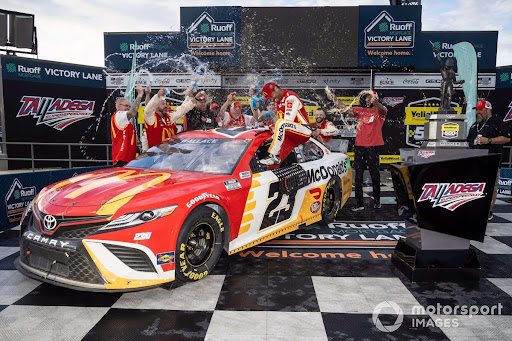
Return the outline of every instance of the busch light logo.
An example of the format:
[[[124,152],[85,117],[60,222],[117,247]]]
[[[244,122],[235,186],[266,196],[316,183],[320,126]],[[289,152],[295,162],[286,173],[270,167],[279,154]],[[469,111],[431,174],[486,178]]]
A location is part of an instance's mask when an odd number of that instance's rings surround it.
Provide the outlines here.
[[[470,201],[482,198],[484,194],[485,183],[427,183],[423,185],[422,191],[423,190],[418,202],[429,200],[429,201],[433,202],[433,208],[439,206],[451,211]]]
[[[415,32],[415,21],[395,21],[388,12],[383,11],[364,29],[365,37],[365,48],[387,49],[388,48],[414,48]]]
[[[78,121],[92,117],[94,109],[95,102],[86,100],[75,100],[58,98],[58,99],[48,97],[25,96],[20,100],[22,104],[16,118],[32,115],[37,119],[36,125],[44,124],[60,131],[72,124]]]
[[[235,49],[235,24],[233,21],[227,22],[216,22],[211,15],[204,11],[188,28],[186,31],[187,35],[187,47],[192,50],[199,49]],[[216,54],[212,52],[214,56]]]

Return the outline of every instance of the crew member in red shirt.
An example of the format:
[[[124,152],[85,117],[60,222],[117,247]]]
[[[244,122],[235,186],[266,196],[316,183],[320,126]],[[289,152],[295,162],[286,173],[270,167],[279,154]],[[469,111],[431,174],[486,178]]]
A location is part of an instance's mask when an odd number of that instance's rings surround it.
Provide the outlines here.
[[[220,123],[220,126],[225,128],[236,127],[251,127],[254,121],[254,116],[247,115],[242,113],[242,107],[240,102],[233,102],[235,99],[237,93],[233,92],[228,95],[225,102],[220,109],[220,113],[224,113],[224,114]],[[226,111],[229,105],[229,111]]]
[[[312,136],[321,142],[325,145],[329,147],[331,143],[333,136],[337,135],[339,132],[335,125],[330,121],[326,119],[326,115],[323,109],[319,108],[315,111],[316,122],[310,125],[313,127],[316,127],[317,129],[312,131]]]
[[[136,116],[144,91],[143,87],[139,85],[136,86],[137,96],[130,108],[130,102],[124,98],[117,99],[116,104],[116,111],[111,119],[112,158],[114,166],[120,167],[125,165],[136,157],[137,145],[135,130],[132,124],[130,123],[130,119]]]
[[[380,185],[379,158],[378,147],[384,145],[382,134],[382,129],[387,113],[387,108],[379,102],[378,94],[374,91],[366,91],[364,98],[367,107],[352,107],[346,105],[331,92],[327,94],[328,98],[333,101],[340,109],[351,114],[357,118],[357,129],[355,143],[355,154],[354,158],[355,166],[355,195],[357,203],[351,211],[357,211],[364,210],[363,193],[362,187],[363,183],[363,173],[367,164],[371,176],[373,187],[374,209],[381,208],[380,199]]]
[[[144,109],[144,118],[149,148],[157,145],[176,134],[176,122],[180,120],[183,116],[195,106],[195,100],[191,97],[187,96],[185,100],[174,112],[170,111],[165,100],[165,89],[161,88],[156,95],[154,95]]]
[[[265,98],[265,104],[269,99],[276,104],[277,113],[280,118],[276,123],[272,143],[269,149],[269,156],[259,162],[266,165],[272,165],[279,164],[286,158],[293,148],[309,140],[312,132],[306,125],[310,124],[309,119],[302,102],[297,94],[286,89],[282,89],[273,82],[266,83],[262,90],[262,94]]]

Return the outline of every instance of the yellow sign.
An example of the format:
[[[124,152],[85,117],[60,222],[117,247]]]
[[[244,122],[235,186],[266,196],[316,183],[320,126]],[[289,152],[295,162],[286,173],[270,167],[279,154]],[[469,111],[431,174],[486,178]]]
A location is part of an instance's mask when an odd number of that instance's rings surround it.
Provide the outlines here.
[[[424,106],[420,107],[405,107],[405,118],[404,125],[424,125],[426,122],[426,117],[433,114],[437,113],[439,107],[427,107]],[[457,114],[461,114],[462,110],[462,107],[453,107]]]
[[[459,131],[459,125],[450,123],[447,123],[442,125],[442,130],[445,131]]]
[[[401,155],[379,155],[379,161],[382,165],[383,164],[397,163],[401,161],[400,156]]]

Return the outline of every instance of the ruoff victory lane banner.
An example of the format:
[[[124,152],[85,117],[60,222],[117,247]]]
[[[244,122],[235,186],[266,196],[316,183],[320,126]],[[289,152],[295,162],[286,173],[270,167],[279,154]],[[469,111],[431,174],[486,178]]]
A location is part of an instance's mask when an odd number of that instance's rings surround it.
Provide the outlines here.
[[[2,56],[1,61],[5,124],[3,128],[3,139],[7,142],[36,142],[71,143],[107,143],[108,126],[101,115],[101,109],[106,99],[105,86],[105,77],[101,68],[74,65],[8,56]],[[36,146],[35,158],[61,159],[67,157],[67,146],[61,148],[56,146],[42,150],[44,146]],[[101,148],[74,150],[73,159],[99,158],[106,159],[105,147]],[[31,157],[29,146],[7,145],[7,157]],[[27,163],[21,164],[15,161],[9,161],[9,167],[27,167]]]

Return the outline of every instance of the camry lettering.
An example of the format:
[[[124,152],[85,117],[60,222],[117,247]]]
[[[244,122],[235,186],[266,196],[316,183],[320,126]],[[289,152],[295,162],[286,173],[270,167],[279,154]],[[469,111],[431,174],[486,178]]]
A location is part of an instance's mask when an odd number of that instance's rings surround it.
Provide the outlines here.
[[[76,245],[72,244],[71,242],[55,239],[51,239],[47,237],[31,232],[25,232],[23,235],[25,238],[33,241],[36,242],[50,246],[59,247],[65,249],[76,249]]]

